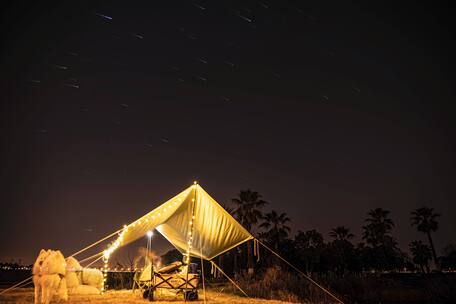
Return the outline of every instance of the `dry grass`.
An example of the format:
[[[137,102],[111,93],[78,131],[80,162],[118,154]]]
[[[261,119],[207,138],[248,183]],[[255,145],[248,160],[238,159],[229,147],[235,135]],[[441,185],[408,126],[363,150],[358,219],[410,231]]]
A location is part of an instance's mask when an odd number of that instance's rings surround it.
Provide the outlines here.
[[[271,267],[255,277],[250,277],[246,275],[240,276],[237,277],[237,281],[241,287],[245,290],[248,295],[259,298],[268,299],[282,300],[294,303],[336,303],[334,300],[317,287],[311,284],[306,280],[294,272],[288,272],[276,267]]]
[[[73,303],[106,304],[115,304],[126,303],[131,304],[148,303],[150,302],[142,298],[138,291],[133,294],[131,290],[120,290],[118,291],[109,291],[103,295],[70,295],[67,303],[69,304]],[[290,302],[249,298],[241,297],[224,293],[220,293],[213,290],[206,290],[206,298],[208,303],[231,304],[245,304],[249,303],[258,304],[284,304]],[[23,304],[28,303],[33,303],[33,288],[23,288],[1,295],[0,296],[0,303],[4,304],[11,303]],[[190,302],[184,302],[182,295],[174,295],[168,292],[159,294],[153,303],[161,304],[162,303],[171,303],[175,304],[184,303],[203,303],[203,291],[199,289],[199,300]],[[56,300],[50,303],[57,303]]]

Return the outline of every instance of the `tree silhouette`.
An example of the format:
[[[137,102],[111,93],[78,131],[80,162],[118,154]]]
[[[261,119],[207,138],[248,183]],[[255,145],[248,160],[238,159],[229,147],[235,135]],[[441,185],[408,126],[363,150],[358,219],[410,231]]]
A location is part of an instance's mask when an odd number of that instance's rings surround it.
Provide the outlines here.
[[[349,240],[353,238],[354,236],[354,234],[350,233],[350,229],[344,226],[337,226],[330,231],[329,236],[337,240]]]
[[[392,237],[391,233],[394,226],[393,220],[389,218],[390,211],[380,208],[369,210],[368,217],[365,221],[366,225],[363,226],[363,233],[362,237],[370,247],[365,248],[365,251],[368,252],[370,263],[369,267],[379,270],[394,269],[403,265],[404,260],[404,256],[398,247],[396,240]]]
[[[295,237],[295,245],[304,263],[305,271],[309,273],[314,271],[315,269],[320,268],[321,254],[323,250],[324,244],[323,238],[322,234],[314,229],[305,232],[299,231]]]
[[[441,258],[441,263],[442,269],[451,270],[455,270],[456,268],[456,245],[454,244],[450,244],[446,246],[445,246],[442,251],[443,254]]]
[[[285,238],[287,238],[289,233],[291,229],[285,224],[291,221],[287,216],[286,213],[278,213],[274,210],[270,211],[272,212],[266,213],[263,217],[263,222],[259,226],[259,227],[267,229],[267,231],[261,235],[266,239],[272,244],[277,252],[281,243]]]
[[[366,242],[374,247],[377,247],[391,242],[391,238],[390,234],[392,229],[394,226],[393,220],[388,217],[391,211],[380,208],[369,210],[368,215],[369,217],[364,221],[367,223],[363,227],[363,238]]]
[[[328,249],[330,252],[330,267],[337,273],[343,274],[348,268],[352,269],[356,268],[357,257],[355,257],[356,253],[353,244],[349,241],[355,236],[350,231],[350,229],[344,226],[337,226],[330,231],[329,236],[335,239],[329,244]]]
[[[431,249],[428,245],[423,244],[422,241],[414,241],[409,244],[409,247],[413,257],[412,259],[413,263],[414,263],[419,266],[422,272],[425,272],[424,268],[425,269],[429,272],[429,262],[432,258],[432,254]]]
[[[246,190],[241,190],[237,198],[233,198],[232,201],[235,205],[234,213],[240,223],[250,232],[262,217],[262,212],[260,209],[268,203],[261,199],[261,196],[258,192],[248,189]],[[254,264],[251,245],[248,241],[247,246],[247,262],[248,274],[254,274]]]
[[[437,218],[440,217],[440,214],[434,212],[434,208],[424,207],[416,209],[411,212],[411,218],[412,226],[416,227],[418,231],[426,234],[428,238],[429,244],[431,248],[434,261],[435,265],[438,265],[438,261],[433,241],[431,236],[431,232],[435,232],[439,227],[439,223],[437,222]]]

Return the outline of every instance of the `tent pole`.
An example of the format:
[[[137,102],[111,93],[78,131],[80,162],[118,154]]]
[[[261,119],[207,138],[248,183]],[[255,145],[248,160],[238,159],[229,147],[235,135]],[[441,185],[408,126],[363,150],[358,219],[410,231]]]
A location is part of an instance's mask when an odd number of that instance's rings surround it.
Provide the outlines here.
[[[190,261],[190,253],[191,245],[193,237],[194,217],[194,209],[196,202],[196,198],[197,184],[195,180],[193,187],[195,188],[194,191],[194,195],[192,200],[191,209],[191,213],[190,226],[190,230],[189,234],[190,236],[187,247],[187,253],[186,278],[186,282],[188,282],[188,276]],[[184,295],[184,302],[186,302],[187,298],[185,292]]]
[[[204,263],[202,255],[202,249],[200,245],[200,251],[201,267],[202,279],[203,289],[204,299],[204,303],[206,303],[206,296],[205,283],[204,279],[205,281],[204,274],[204,265],[203,265]]]
[[[241,289],[239,285],[238,285],[216,264],[212,260],[210,261],[226,278],[236,287],[247,297],[249,297],[245,291]]]
[[[322,290],[327,294],[329,295],[339,303],[344,304],[344,302],[338,298],[332,293],[327,289],[322,286],[314,280],[309,276],[304,273],[296,267],[282,257],[277,253],[263,243],[261,241],[257,240],[259,244],[263,245],[263,246],[276,256],[295,270],[303,276],[313,284],[318,287]]]

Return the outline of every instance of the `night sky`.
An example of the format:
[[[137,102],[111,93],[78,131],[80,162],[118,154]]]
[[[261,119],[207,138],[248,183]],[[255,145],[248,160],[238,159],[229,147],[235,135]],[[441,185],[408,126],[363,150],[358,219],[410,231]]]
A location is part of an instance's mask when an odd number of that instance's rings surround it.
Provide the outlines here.
[[[240,189],[250,188],[261,193],[271,209],[286,212],[292,219],[293,232],[315,228],[325,235],[338,224],[350,227],[359,241],[363,222],[369,209],[379,207],[389,209],[396,224],[394,235],[404,251],[411,240],[424,238],[410,226],[409,212],[425,204],[441,212],[441,227],[434,237],[437,249],[456,242],[455,125],[452,105],[456,100],[454,76],[455,33],[450,30],[453,13],[445,2],[424,5],[409,1],[398,3],[385,1],[230,1],[222,4],[218,1],[92,1],[16,2],[2,8],[0,51],[1,129],[0,260],[32,262],[41,248],[59,248],[67,255],[134,220],[189,186],[196,179],[219,203],[228,203]],[[162,240],[157,243],[160,253],[170,247]]]

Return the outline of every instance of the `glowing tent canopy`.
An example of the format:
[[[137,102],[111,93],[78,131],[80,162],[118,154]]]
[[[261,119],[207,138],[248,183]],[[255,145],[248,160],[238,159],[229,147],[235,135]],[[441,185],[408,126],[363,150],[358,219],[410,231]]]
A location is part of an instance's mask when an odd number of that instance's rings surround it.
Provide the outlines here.
[[[242,243],[255,238],[243,227],[199,185],[195,184],[185,190],[137,220],[127,226],[120,232],[119,236],[104,253],[105,258],[109,258],[110,254],[119,247],[125,245],[143,237],[148,231],[156,229],[175,247],[184,255],[200,257],[209,260],[237,246]]]

